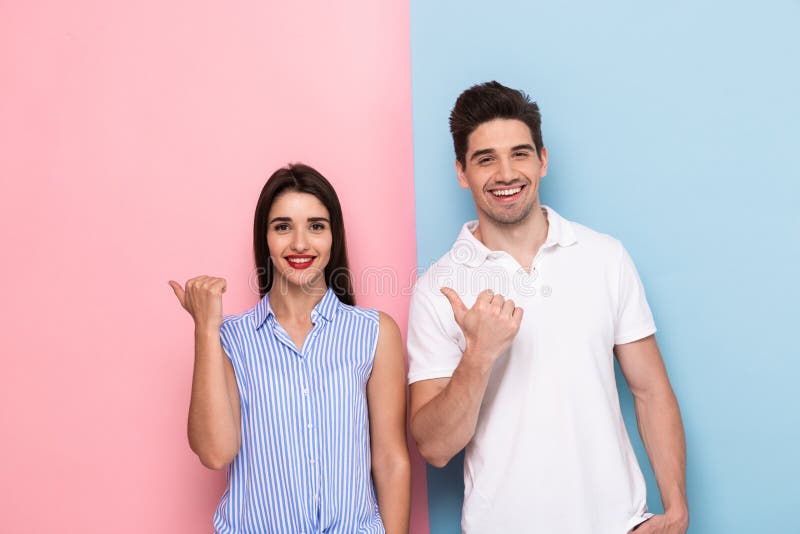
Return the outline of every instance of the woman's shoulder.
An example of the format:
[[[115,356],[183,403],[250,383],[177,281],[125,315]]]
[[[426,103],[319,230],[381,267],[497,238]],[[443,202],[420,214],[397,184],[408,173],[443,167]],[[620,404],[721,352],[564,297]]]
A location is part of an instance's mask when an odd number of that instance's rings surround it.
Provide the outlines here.
[[[236,314],[228,314],[224,315],[222,320],[221,329],[223,331],[242,333],[247,331],[251,331],[254,329],[256,313],[256,306],[243,312]]]
[[[381,312],[376,309],[342,303],[340,303],[339,312],[344,314],[346,317],[358,320],[358,319],[378,323]]]
[[[379,321],[379,326],[380,332],[382,336],[387,335],[391,337],[400,335],[399,327],[397,323],[392,316],[382,311],[378,311]]]
[[[385,312],[377,309],[358,306],[354,305],[342,304],[341,309],[344,313],[349,314],[353,317],[363,319],[375,324],[381,332],[388,331],[399,331],[399,328],[392,316]]]

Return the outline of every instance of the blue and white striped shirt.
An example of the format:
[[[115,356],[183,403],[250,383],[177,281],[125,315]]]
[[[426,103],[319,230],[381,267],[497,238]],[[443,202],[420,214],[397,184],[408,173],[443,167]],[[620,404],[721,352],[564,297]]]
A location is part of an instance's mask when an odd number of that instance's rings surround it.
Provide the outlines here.
[[[240,315],[224,317],[220,333],[223,347],[234,367],[241,400],[241,449],[228,470],[228,486],[212,520],[217,534],[241,533],[318,533],[343,534],[384,532],[371,475],[370,439],[366,387],[374,361],[379,325],[379,312],[343,304],[329,288],[310,314],[313,325],[300,351],[275,318],[267,295],[252,309]]]

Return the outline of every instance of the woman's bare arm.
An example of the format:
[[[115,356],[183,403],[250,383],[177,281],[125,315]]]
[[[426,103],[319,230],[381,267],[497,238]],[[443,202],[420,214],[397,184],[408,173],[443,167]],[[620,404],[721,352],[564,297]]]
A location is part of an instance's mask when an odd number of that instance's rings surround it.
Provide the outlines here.
[[[222,321],[222,294],[225,290],[226,284],[225,279],[202,276],[187,281],[185,291],[176,281],[169,282],[184,309],[193,317],[195,325],[195,358],[188,421],[188,435],[190,446],[207,468],[220,469],[228,465],[238,453],[241,441],[239,393],[233,366],[225,354],[220,339],[220,328]]]
[[[409,526],[410,500],[410,463],[406,433],[406,375],[401,336],[397,324],[390,316],[381,313],[378,342],[371,375],[367,387],[371,441],[372,472],[377,494],[379,509],[387,534],[407,533]]]

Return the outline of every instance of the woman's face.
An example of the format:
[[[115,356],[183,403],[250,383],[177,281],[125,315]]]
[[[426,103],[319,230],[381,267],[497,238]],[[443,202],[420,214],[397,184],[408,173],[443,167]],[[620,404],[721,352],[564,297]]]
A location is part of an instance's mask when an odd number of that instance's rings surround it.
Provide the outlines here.
[[[319,199],[310,194],[293,191],[287,191],[277,196],[273,202],[268,217],[267,241],[270,255],[275,267],[275,278],[273,282],[273,291],[279,283],[278,289],[293,285],[309,290],[323,290],[326,285],[324,270],[329,261],[332,243],[329,212]]]

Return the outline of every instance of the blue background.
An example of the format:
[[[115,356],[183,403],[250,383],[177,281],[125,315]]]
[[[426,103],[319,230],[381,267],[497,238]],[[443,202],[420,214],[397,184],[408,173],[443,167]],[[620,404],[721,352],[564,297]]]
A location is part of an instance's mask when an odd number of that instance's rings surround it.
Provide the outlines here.
[[[411,0],[411,31],[418,258],[424,268],[448,249],[465,220],[475,218],[471,197],[456,182],[447,118],[458,93],[471,85],[493,79],[528,92],[542,108],[544,140],[550,155],[549,173],[542,183],[542,200],[568,218],[621,238],[636,262],[659,328],[658,338],[683,415],[688,445],[688,485],[692,533],[752,534],[774,530],[797,533],[800,428],[798,324],[800,237],[800,2],[788,0],[761,3],[729,2],[490,2],[471,0],[429,2]],[[460,533],[461,459],[442,470],[428,467],[431,533]],[[662,511],[657,488],[636,429],[630,392],[622,385],[619,394],[633,443],[647,480],[650,509]]]

